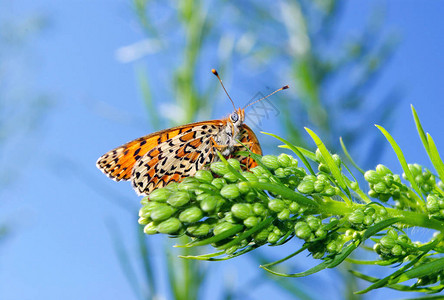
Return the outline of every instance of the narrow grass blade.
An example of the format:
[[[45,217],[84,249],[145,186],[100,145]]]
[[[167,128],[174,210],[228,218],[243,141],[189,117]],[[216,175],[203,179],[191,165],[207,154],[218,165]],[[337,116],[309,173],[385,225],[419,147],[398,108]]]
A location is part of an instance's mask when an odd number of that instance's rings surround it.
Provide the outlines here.
[[[399,146],[390,134],[382,127],[378,125],[375,125],[384,135],[391,145],[402,167],[405,174],[406,174],[407,178],[419,197],[423,200],[418,202],[425,210],[424,204],[424,200],[421,192],[414,178],[412,173],[409,168],[406,160]]]
[[[309,134],[319,149],[328,167],[332,173],[333,176],[342,190],[344,190],[349,198],[351,198],[350,193],[344,179],[342,174],[339,168],[336,164],[331,155],[322,141],[313,131],[308,128],[304,128]]]
[[[427,135],[427,139],[429,147],[429,156],[433,165],[439,176],[441,180],[444,180],[444,164],[441,158],[433,139],[432,138],[428,133]]]
[[[430,158],[429,147],[429,146],[426,135],[423,129],[418,116],[415,109],[414,108],[412,104],[411,107],[411,108],[414,119],[417,129],[418,133],[426,151]]]
[[[343,141],[342,137],[340,137],[340,143],[344,153],[351,163],[357,170],[363,174],[366,172],[358,166],[353,159],[349,153]]]

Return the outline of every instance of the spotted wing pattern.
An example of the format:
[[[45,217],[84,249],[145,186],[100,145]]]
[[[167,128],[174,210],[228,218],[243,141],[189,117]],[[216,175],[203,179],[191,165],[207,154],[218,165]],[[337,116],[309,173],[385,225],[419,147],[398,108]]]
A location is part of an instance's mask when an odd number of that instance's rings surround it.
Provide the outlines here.
[[[98,159],[96,165],[102,172],[115,181],[126,180],[131,179],[131,175],[135,164],[139,160],[147,153],[166,141],[170,140],[179,135],[183,135],[185,131],[189,130],[195,126],[197,126],[208,123],[208,122],[201,122],[180,126],[157,132],[151,134],[137,139],[127,143],[108,152]]]
[[[239,141],[247,147],[250,151],[259,155],[262,155],[262,150],[260,146],[259,142],[255,134],[251,128],[247,124],[242,124],[241,136]],[[257,164],[252,157],[247,157],[235,154],[231,157],[240,161],[244,168],[248,170],[257,166]],[[248,151],[243,147],[238,147],[235,151]]]
[[[222,121],[217,120],[215,121],[209,121],[202,124],[193,126],[172,138],[154,147],[138,160],[132,171],[132,183],[133,187],[139,195],[148,194],[155,189],[162,187],[173,181],[180,181],[185,177],[194,175],[197,171],[213,161],[215,154],[213,147],[213,139],[219,132],[222,125]]]

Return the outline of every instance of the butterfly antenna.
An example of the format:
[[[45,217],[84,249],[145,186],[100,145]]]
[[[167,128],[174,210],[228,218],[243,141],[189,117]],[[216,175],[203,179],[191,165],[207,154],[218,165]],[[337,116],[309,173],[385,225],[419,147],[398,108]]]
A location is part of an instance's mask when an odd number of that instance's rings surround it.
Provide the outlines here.
[[[278,92],[289,88],[289,86],[287,85],[284,86],[278,89],[266,96],[261,98],[260,99],[255,101],[251,103],[250,103],[243,108],[244,109],[263,100],[269,97]]]
[[[218,79],[226,94],[230,100],[234,108],[235,111],[236,109],[235,105],[233,101],[234,100],[232,100],[224,86],[222,81],[220,77],[219,76],[218,72],[214,69],[211,70],[211,71]]]

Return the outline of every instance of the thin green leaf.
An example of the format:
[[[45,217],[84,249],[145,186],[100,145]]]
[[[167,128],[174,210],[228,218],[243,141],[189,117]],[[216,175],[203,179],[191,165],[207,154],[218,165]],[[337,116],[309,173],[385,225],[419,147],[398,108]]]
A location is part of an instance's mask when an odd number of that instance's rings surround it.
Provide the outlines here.
[[[429,145],[426,136],[426,135],[423,129],[418,116],[415,109],[414,108],[412,104],[411,107],[411,108],[414,119],[417,129],[419,135],[425,149],[429,156],[430,158]]]
[[[390,218],[382,221],[368,228],[364,233],[362,238],[362,242],[366,240],[377,233],[381,231],[400,220],[400,218],[396,217],[394,218]]]
[[[337,266],[345,260],[359,245],[359,242],[354,242],[349,245],[339,253],[333,257],[333,258],[328,268],[333,268]]]
[[[262,265],[261,266],[261,267],[265,267],[267,268],[278,264],[288,260],[289,259],[295,256],[303,251],[308,248],[309,244],[307,243],[305,243],[300,249],[285,257],[276,261]]]
[[[340,137],[340,143],[344,153],[351,163],[357,170],[363,174],[366,172],[358,166],[353,159],[349,153],[343,141],[342,137]]]
[[[241,231],[244,227],[243,225],[236,225],[231,228],[215,236],[213,236],[203,240],[196,240],[191,242],[184,245],[175,245],[175,247],[182,248],[186,248],[206,245],[220,241],[224,239],[232,236]]]
[[[396,279],[396,283],[403,282],[407,280],[415,278],[419,278],[426,275],[431,275],[435,273],[440,272],[444,269],[444,258],[439,258],[441,259],[436,259],[427,263],[422,264],[411,269],[405,272]]]
[[[400,291],[410,292],[414,292],[433,293],[440,292],[444,287],[442,286],[423,287],[421,288],[417,287],[413,287],[399,284],[392,284],[385,286],[388,288]],[[366,281],[375,283],[380,279],[373,277],[372,277],[353,270],[348,271],[351,273],[355,276]],[[441,298],[432,297],[411,298],[409,298],[409,300],[418,299],[442,299],[442,296],[437,296]]]
[[[265,132],[261,132],[261,133],[274,137],[282,142],[300,158],[306,167],[312,175],[315,175],[315,173],[311,167],[309,163],[305,157],[298,148],[286,140],[274,134]]]
[[[304,272],[290,274],[282,273],[272,270],[266,267],[262,266],[260,267],[271,273],[278,276],[287,277],[303,277],[314,274],[327,268],[328,268],[332,261],[332,259],[328,259]]]
[[[339,168],[336,164],[328,150],[322,141],[313,131],[308,128],[304,128],[309,134],[319,149],[328,167],[332,173],[333,176],[342,190],[344,190],[349,198],[349,199],[345,198],[344,200],[349,204],[351,204],[351,200],[350,192],[346,184],[342,174]]]
[[[422,207],[425,210],[424,200],[421,192],[409,168],[406,160],[400,148],[396,142],[390,134],[382,127],[378,125],[375,125],[384,135],[391,145],[402,167],[405,174],[406,174],[407,178],[419,197],[423,200],[418,202]]]
[[[429,147],[429,156],[431,161],[441,180],[443,180],[444,178],[444,164],[437,149],[435,142],[429,134],[427,134],[427,139]]]

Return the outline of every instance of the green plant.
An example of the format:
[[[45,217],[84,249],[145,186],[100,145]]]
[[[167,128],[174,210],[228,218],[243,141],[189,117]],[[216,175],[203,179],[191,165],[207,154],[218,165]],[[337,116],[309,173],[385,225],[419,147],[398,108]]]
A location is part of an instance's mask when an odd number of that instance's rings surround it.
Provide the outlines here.
[[[183,256],[184,258],[202,260],[224,260],[239,256],[266,244],[276,246],[281,245],[296,237],[304,241],[303,246],[283,259],[261,266],[266,270],[276,275],[288,277],[301,277],[316,273],[324,269],[336,267],[346,260],[354,265],[369,264],[384,267],[397,267],[396,271],[383,278],[371,277],[355,270],[350,271],[356,276],[372,283],[369,287],[356,293],[364,293],[377,288],[386,287],[402,291],[413,291],[436,293],[444,289],[444,258],[441,254],[444,250],[444,185],[441,180],[444,176],[444,166],[431,136],[424,133],[416,113],[412,106],[414,117],[420,137],[437,174],[415,164],[407,164],[400,148],[384,128],[377,126],[391,144],[404,171],[402,175],[394,174],[387,166],[379,165],[374,169],[364,172],[359,169],[370,189],[367,195],[352,172],[337,154],[331,155],[321,140],[313,131],[306,129],[317,146],[317,150],[313,152],[293,145],[270,133],[285,144],[283,148],[291,149],[299,158],[305,167],[300,166],[298,160],[288,154],[258,156],[253,153],[243,153],[252,156],[259,165],[248,171],[242,171],[238,161],[219,156],[220,161],[212,164],[209,170],[201,170],[195,176],[154,191],[142,200],[139,223],[144,225],[144,232],[148,234],[163,233],[176,237],[187,234],[193,240],[181,246],[186,248],[207,245],[213,246],[218,252],[196,256]],[[284,262],[305,250],[322,263],[304,272],[288,274],[272,270],[273,266]],[[428,242],[413,242],[406,228],[420,227],[437,231]],[[377,254],[377,259],[369,261],[349,257],[359,247]],[[417,281],[410,285],[400,284],[412,278]],[[354,163],[344,146],[345,155]]]

